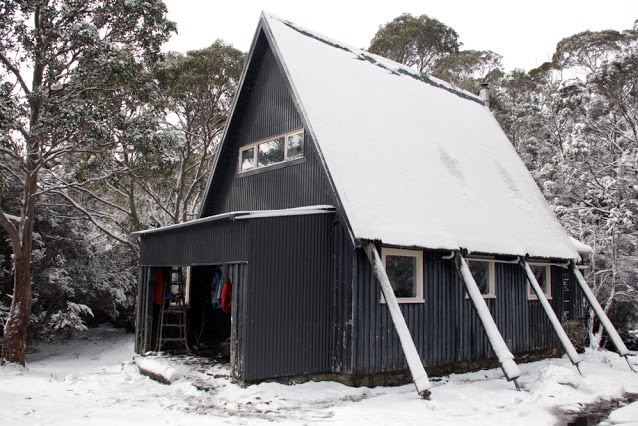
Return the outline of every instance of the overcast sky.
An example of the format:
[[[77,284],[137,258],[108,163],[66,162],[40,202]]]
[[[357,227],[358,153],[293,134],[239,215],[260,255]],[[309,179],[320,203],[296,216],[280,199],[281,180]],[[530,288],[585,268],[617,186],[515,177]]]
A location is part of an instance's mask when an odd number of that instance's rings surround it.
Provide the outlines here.
[[[558,41],[563,38],[585,30],[597,31],[606,29],[623,30],[632,28],[638,16],[638,0],[539,0],[522,2],[513,0],[323,0],[164,0],[167,5],[169,18],[178,24],[178,33],[165,45],[165,50],[186,51],[207,47],[220,38],[246,53],[249,49],[261,11],[265,10],[313,31],[354,47],[366,48],[379,27],[403,13],[418,15],[424,14],[437,19],[458,32],[463,49],[492,50],[502,55],[505,69],[521,68],[529,70],[549,60]]]

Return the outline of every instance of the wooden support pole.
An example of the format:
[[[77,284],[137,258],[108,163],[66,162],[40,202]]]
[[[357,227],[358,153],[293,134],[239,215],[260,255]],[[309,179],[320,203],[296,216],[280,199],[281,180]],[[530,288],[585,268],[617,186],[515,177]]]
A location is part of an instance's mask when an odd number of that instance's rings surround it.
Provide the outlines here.
[[[402,313],[381,259],[374,243],[370,242],[364,242],[363,247],[370,261],[374,273],[380,285],[384,297],[389,310],[392,321],[399,337],[402,348],[418,393],[422,398],[429,399],[431,386],[428,377],[421,360]]]
[[[525,259],[522,259],[520,264],[525,272],[528,280],[546,314],[558,336],[571,362],[580,371],[578,365],[582,360],[564,330],[560,322],[546,297],[535,276],[531,268]]]
[[[619,355],[625,358],[631,370],[637,372],[627,358],[630,353],[613,325],[609,319],[585,280],[581,272],[577,268],[574,262],[570,263],[570,268],[573,274],[599,320],[618,351]]]
[[[465,285],[467,292],[475,307],[490,343],[499,361],[501,367],[508,381],[514,381],[518,390],[519,388],[516,380],[520,375],[520,370],[514,361],[514,357],[507,347],[505,342],[498,329],[480,290],[473,277],[465,259],[457,252],[455,257],[458,271]]]

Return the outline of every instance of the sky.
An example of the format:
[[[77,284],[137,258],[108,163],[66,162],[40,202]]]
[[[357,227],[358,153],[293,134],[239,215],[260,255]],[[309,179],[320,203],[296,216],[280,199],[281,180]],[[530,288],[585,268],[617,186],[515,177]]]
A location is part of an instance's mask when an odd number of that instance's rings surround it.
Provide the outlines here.
[[[530,70],[551,59],[556,45],[561,39],[585,30],[598,31],[608,29],[623,30],[632,28],[638,16],[638,0],[541,0],[522,2],[510,0],[390,0],[381,2],[368,0],[238,0],[232,1],[196,0],[164,0],[168,8],[168,17],[177,23],[178,33],[165,45],[164,50],[183,52],[207,47],[221,38],[243,52],[248,52],[262,9],[308,29],[357,48],[366,48],[380,26],[405,12],[417,16],[425,14],[442,22],[457,31],[463,49],[490,50],[503,55],[503,64],[506,71],[516,68]]]

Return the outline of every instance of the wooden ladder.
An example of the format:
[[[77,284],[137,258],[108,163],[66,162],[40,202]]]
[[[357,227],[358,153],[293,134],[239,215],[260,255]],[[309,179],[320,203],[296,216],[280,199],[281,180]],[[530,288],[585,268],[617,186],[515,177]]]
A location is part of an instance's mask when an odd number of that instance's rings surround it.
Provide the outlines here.
[[[173,268],[170,274],[170,278],[165,281],[163,296],[163,301],[160,308],[158,333],[156,350],[159,352],[166,347],[171,351],[184,352],[189,352],[187,338],[186,323],[187,307],[185,301],[185,287],[182,276],[181,268]]]

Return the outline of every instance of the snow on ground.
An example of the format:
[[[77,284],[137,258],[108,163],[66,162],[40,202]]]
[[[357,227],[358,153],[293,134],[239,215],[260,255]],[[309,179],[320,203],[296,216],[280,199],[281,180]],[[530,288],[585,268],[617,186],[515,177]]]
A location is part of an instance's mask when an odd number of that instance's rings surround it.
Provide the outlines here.
[[[419,399],[413,384],[398,387],[354,388],[331,382],[311,382],[293,385],[270,383],[241,387],[230,379],[228,366],[192,364],[187,360],[152,358],[146,360],[146,367],[170,372],[174,380],[171,385],[164,385],[141,374],[133,360],[133,336],[116,329],[102,327],[84,333],[68,343],[44,345],[28,357],[28,367],[0,366],[0,425],[92,425],[173,424],[177,425],[286,423],[291,424],[329,423],[334,424],[370,423],[375,424],[428,424],[432,425],[483,424],[551,425],[567,423],[565,413],[580,411],[583,405],[620,398],[626,393],[638,394],[638,374],[630,372],[625,360],[610,352],[587,352],[581,365],[585,377],[581,377],[566,357],[521,365],[520,392],[504,379],[501,370],[488,370],[433,379],[431,401]],[[638,424],[638,402],[613,412],[603,425]]]

